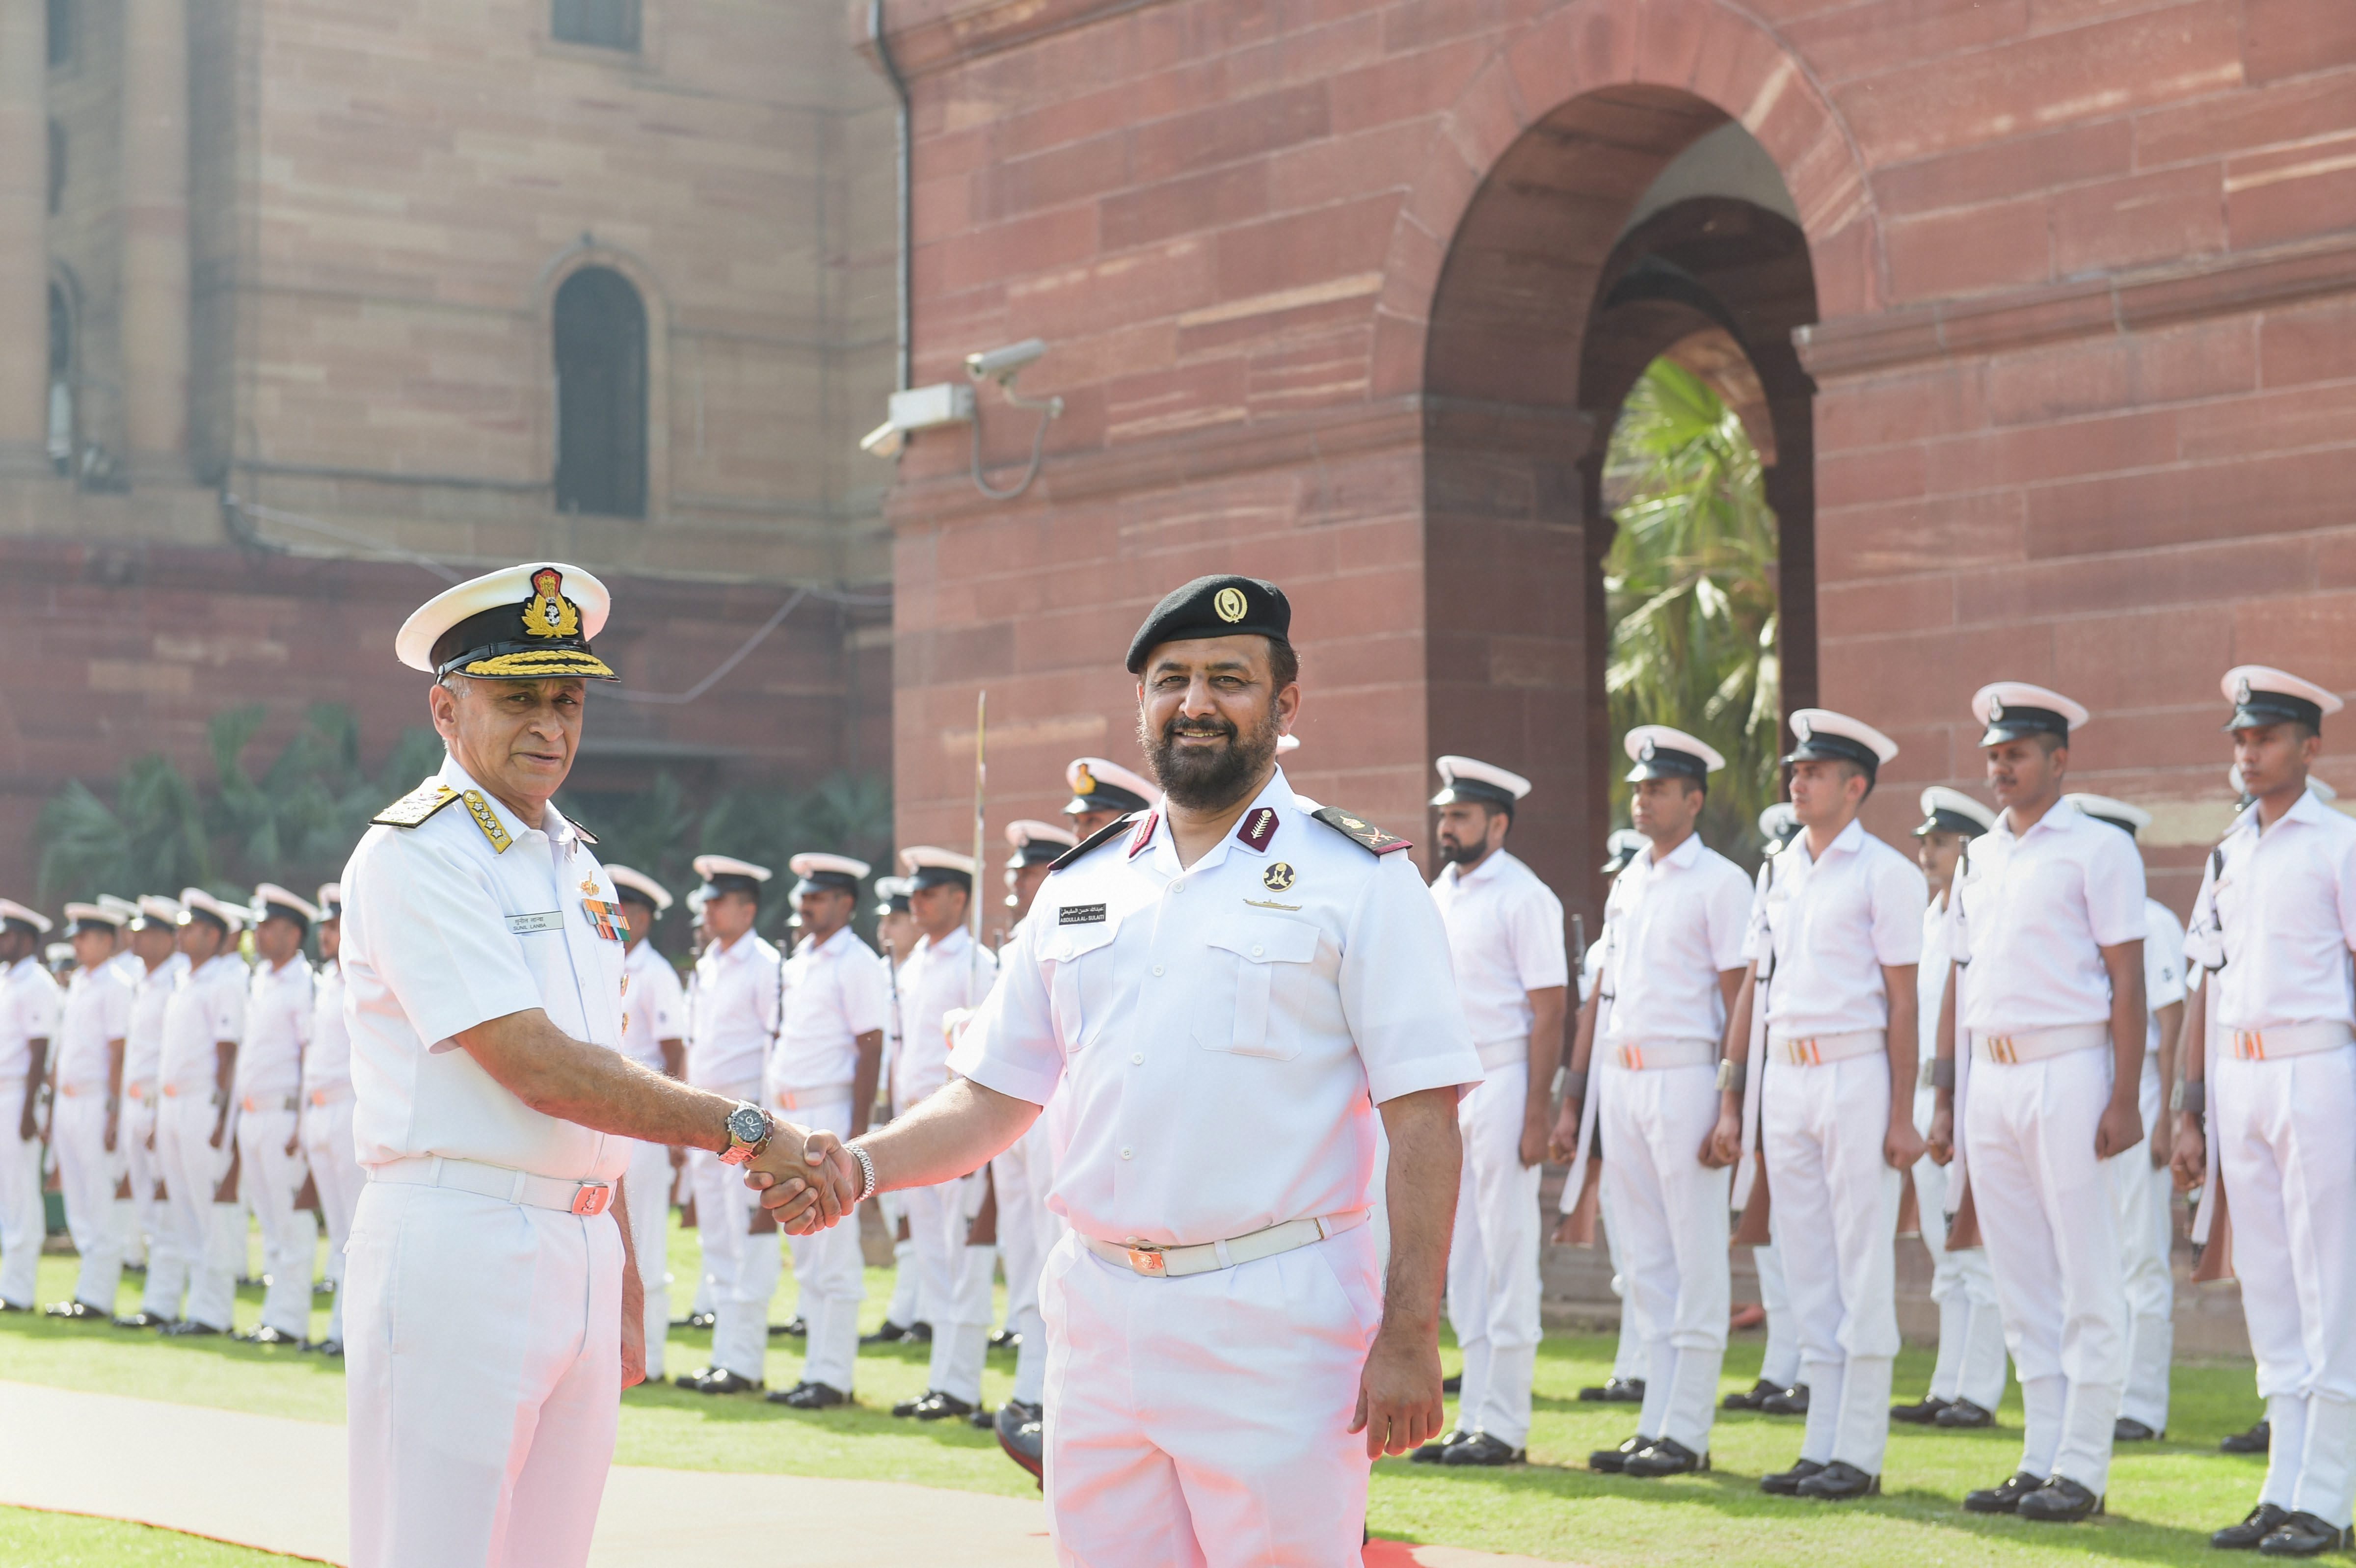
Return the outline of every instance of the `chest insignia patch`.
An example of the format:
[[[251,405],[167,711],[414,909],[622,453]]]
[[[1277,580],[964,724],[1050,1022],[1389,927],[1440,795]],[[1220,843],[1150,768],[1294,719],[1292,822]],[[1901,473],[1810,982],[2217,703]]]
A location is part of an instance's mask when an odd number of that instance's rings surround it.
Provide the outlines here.
[[[1237,831],[1237,839],[1256,851],[1264,851],[1272,838],[1279,824],[1279,815],[1273,808],[1261,806],[1248,813]]]
[[[431,780],[419,788],[385,807],[370,820],[375,824],[413,828],[457,798],[458,793],[438,780]]]
[[[461,796],[478,827],[497,853],[503,854],[512,844],[512,840],[496,813],[487,804],[478,791],[467,790]]]
[[[597,883],[592,879],[584,878],[578,885],[580,892],[593,897],[598,893],[599,890]]]
[[[1378,856],[1411,848],[1411,841],[1387,832],[1340,808],[1328,806],[1312,813],[1315,819],[1340,832]]]
[[[1270,891],[1280,892],[1290,890],[1297,879],[1293,869],[1288,862],[1278,861],[1266,868],[1262,875],[1263,885]]]
[[[593,899],[584,899],[582,906],[597,935],[610,941],[626,941],[629,932],[628,923],[618,903]]]
[[[1063,926],[1104,923],[1107,919],[1107,905],[1103,903],[1061,906],[1058,912],[1058,924]]]

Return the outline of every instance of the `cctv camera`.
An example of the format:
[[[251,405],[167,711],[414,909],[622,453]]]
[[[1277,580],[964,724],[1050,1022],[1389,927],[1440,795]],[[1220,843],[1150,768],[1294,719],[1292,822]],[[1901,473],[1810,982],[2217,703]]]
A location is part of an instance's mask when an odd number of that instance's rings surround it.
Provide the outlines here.
[[[974,380],[993,379],[1003,385],[1011,384],[1021,370],[1042,357],[1048,347],[1041,338],[1032,338],[1016,344],[967,356],[965,363],[968,373]]]

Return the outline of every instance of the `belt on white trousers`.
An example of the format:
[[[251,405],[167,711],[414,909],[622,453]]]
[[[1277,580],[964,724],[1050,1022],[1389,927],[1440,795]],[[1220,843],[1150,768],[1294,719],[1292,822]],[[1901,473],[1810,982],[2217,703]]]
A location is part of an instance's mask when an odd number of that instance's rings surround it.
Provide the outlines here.
[[[299,1095],[248,1095],[241,1098],[241,1108],[247,1114],[260,1114],[283,1111],[297,1111],[302,1101]]]
[[[1839,1034],[1806,1037],[1771,1037],[1770,1055],[1776,1062],[1802,1066],[1824,1065],[1879,1053],[1885,1049],[1886,1032],[1877,1029]]]
[[[523,1205],[585,1216],[602,1214],[611,1203],[611,1183],[596,1179],[566,1179],[544,1177],[490,1164],[439,1156],[423,1156],[402,1158],[367,1168],[370,1181],[450,1189]]]
[[[102,1083],[93,1087],[83,1087],[79,1085],[61,1083],[56,1085],[56,1092],[60,1097],[72,1098],[90,1096],[102,1096],[107,1093],[106,1086]]]
[[[1364,1209],[1345,1213],[1292,1221],[1235,1238],[1210,1243],[1167,1247],[1133,1240],[1123,1245],[1083,1235],[1080,1239],[1099,1258],[1146,1277],[1181,1277],[1225,1269],[1285,1253],[1354,1229],[1370,1220],[1371,1210]]]
[[[348,1080],[322,1084],[307,1091],[303,1097],[305,1103],[315,1107],[327,1105],[352,1098],[354,1093],[353,1085]]]
[[[771,1105],[776,1109],[788,1111],[846,1102],[852,1097],[854,1084],[846,1083],[841,1084],[806,1088],[782,1088],[772,1091],[769,1096]]]
[[[133,1082],[124,1083],[123,1092],[124,1099],[136,1103],[145,1103],[152,1097],[152,1085],[145,1082]]]
[[[1612,1064],[1629,1071],[1643,1071],[1697,1066],[1715,1066],[1720,1055],[1717,1041],[1695,1040],[1667,1040],[1625,1043],[1612,1047],[1606,1060]]]
[[[1526,1036],[1477,1046],[1476,1051],[1484,1072],[1517,1063],[1526,1063],[1528,1058],[1528,1041]]]
[[[2111,1034],[2106,1024],[2085,1024],[1996,1036],[1974,1033],[1972,1044],[1974,1061],[2008,1064],[2029,1064],[2081,1051],[2108,1047]]]
[[[2356,1031],[2344,1022],[2330,1021],[2293,1024],[2255,1030],[2228,1030],[2233,1058],[2242,1061],[2265,1061],[2329,1051],[2356,1042]]]

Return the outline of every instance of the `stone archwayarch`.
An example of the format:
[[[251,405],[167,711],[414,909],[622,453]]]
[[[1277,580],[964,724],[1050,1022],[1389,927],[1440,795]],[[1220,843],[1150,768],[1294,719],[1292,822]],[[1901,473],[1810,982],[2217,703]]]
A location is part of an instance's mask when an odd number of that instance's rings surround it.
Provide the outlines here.
[[[636,253],[585,235],[550,257],[536,275],[525,306],[530,322],[536,382],[535,473],[549,478],[552,506],[557,436],[553,334],[556,293],[573,274],[589,268],[605,268],[621,274],[637,290],[646,315],[646,368],[648,392],[646,525],[659,525],[667,516],[671,491],[670,420],[672,408],[670,351],[671,304],[655,270]]]

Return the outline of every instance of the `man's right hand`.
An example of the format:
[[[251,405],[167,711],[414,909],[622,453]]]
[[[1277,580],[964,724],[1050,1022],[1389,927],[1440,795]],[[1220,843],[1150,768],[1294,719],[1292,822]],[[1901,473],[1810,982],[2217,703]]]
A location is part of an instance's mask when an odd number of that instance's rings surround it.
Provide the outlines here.
[[[2175,1189],[2180,1192],[2189,1192],[2204,1182],[2206,1171],[2205,1134],[2200,1122],[2191,1112],[2180,1112],[2178,1116],[2171,1163]]]
[[[1936,1165],[1944,1167],[1951,1163],[1954,1156],[1954,1113],[1951,1105],[1941,1105],[1934,1109],[1930,1127],[1924,1140],[1925,1151]]]
[[[1575,1157],[1583,1103],[1580,1099],[1566,1097],[1549,1136],[1548,1156],[1557,1164],[1569,1164]]]
[[[833,1167],[838,1160],[858,1172],[857,1161],[842,1151],[841,1141],[830,1132],[814,1132],[780,1123],[767,1147],[747,1167],[746,1184],[760,1193],[760,1204],[778,1226],[791,1234],[808,1234],[833,1226],[851,1209],[862,1182],[856,1173],[846,1189]]]
[[[1722,1105],[1720,1113],[1699,1153],[1700,1163],[1708,1168],[1724,1168],[1737,1164],[1741,1156],[1741,1131],[1740,1115],[1738,1109]]]

